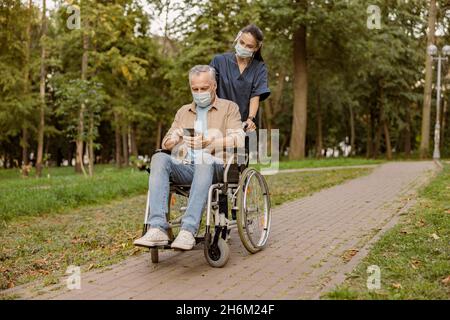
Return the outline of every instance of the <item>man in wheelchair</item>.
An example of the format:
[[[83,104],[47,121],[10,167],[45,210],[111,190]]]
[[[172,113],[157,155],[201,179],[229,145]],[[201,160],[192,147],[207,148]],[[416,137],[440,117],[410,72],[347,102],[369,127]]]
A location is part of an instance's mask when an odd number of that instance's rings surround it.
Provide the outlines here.
[[[208,197],[208,191],[211,185],[218,182],[222,179],[227,153],[223,151],[244,146],[245,134],[242,128],[241,116],[237,104],[229,100],[221,99],[216,96],[216,77],[214,68],[207,65],[199,65],[192,68],[189,73],[189,81],[194,102],[183,106],[177,112],[171,127],[162,141],[162,148],[165,152],[157,152],[152,156],[149,183],[149,208],[148,223],[150,227],[144,236],[134,241],[134,244],[148,247],[168,245],[169,239],[167,232],[169,227],[166,216],[168,209],[168,199],[170,192],[170,181],[177,184],[190,185],[190,190],[187,208],[182,220],[181,229],[176,239],[172,242],[171,247],[176,249],[189,250],[193,248],[196,242],[195,237],[200,224],[202,212]]]

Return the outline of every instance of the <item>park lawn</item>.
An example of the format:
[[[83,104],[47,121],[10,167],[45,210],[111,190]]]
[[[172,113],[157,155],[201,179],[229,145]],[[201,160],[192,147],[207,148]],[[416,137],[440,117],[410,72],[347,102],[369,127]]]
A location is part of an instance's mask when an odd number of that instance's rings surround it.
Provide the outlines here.
[[[345,158],[343,157],[339,158],[334,158],[312,159],[284,161],[280,162],[280,170],[286,169],[307,168],[321,167],[342,166],[368,165],[373,165],[380,164],[385,162],[385,160],[379,159],[354,158],[353,158]]]
[[[374,245],[369,254],[347,278],[345,282],[326,294],[323,298],[330,299],[450,299],[450,164],[446,164],[443,171],[427,186],[420,191],[417,204],[405,214],[397,225],[390,230]],[[381,275],[381,286],[379,290],[369,291],[366,286],[367,276],[366,270],[369,265],[376,265],[380,267]]]
[[[104,205],[87,206],[69,211],[65,213],[58,212],[36,216],[22,216],[10,221],[0,232],[0,289],[5,289],[40,279],[38,288],[48,285],[58,283],[69,265],[82,266],[82,272],[116,263],[127,257],[149,251],[145,249],[134,247],[132,243],[141,233],[146,197],[142,195],[128,199],[116,200]],[[271,199],[274,206],[290,200],[305,196],[317,191],[369,173],[372,169],[343,169],[337,170],[280,174],[266,177],[271,191]]]
[[[0,230],[9,221],[22,216],[37,215],[48,213],[61,212],[86,205],[106,203],[114,199],[132,196],[145,193],[148,182],[148,173],[131,168],[118,169],[112,166],[103,165],[95,167],[95,173],[92,178],[74,174],[74,169],[70,167],[44,169],[43,178],[39,179],[33,177],[34,171],[30,177],[21,178],[18,170],[0,170]]]
[[[382,159],[376,159],[356,158],[357,157],[348,158],[340,157],[338,158],[307,159],[301,160],[281,160],[279,163],[279,170],[290,169],[315,168],[325,167],[344,166],[369,165],[375,165],[387,162]],[[265,168],[269,168],[269,165],[259,165],[253,165],[258,168],[264,167]]]

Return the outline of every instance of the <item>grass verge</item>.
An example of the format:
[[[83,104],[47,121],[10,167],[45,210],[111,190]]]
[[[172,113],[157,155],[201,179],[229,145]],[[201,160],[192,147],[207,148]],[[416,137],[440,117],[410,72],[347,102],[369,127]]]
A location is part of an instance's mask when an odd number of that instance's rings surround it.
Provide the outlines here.
[[[329,158],[315,159],[293,160],[283,160],[279,162],[279,170],[290,169],[313,168],[323,167],[346,166],[364,165],[368,165],[381,164],[387,161],[380,159],[353,158],[352,158]],[[260,168],[269,167],[267,166],[258,164],[254,167]]]
[[[73,168],[58,168],[46,169],[42,179],[37,179],[33,177],[21,178],[15,170],[0,170],[0,230],[8,221],[24,216],[40,215],[44,213],[55,213],[65,211],[85,205],[106,203],[114,199],[142,194],[146,192],[148,176],[145,172],[141,172],[131,168],[119,169],[109,166],[97,166],[94,177],[90,178],[74,174]]]
[[[450,299],[450,169],[450,165],[446,164],[442,172],[427,186],[420,191],[417,204],[403,216],[398,224],[390,230],[374,245],[369,254],[347,278],[345,282],[323,297],[329,299]],[[368,291],[367,284],[368,275],[367,268],[372,265],[379,266],[381,283],[380,289]]]

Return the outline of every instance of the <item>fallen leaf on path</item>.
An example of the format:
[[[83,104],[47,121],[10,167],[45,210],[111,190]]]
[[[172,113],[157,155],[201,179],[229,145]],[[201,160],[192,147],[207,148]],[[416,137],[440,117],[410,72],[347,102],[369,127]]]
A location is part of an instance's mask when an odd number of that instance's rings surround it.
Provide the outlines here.
[[[358,249],[348,249],[350,250],[346,250],[342,256],[341,256],[344,261],[345,262],[349,262],[352,258],[352,257],[356,255],[359,251]]]
[[[94,264],[90,264],[87,270],[90,271],[94,266]]]
[[[139,248],[135,248],[130,254],[130,255],[134,255],[138,253],[140,250]]]

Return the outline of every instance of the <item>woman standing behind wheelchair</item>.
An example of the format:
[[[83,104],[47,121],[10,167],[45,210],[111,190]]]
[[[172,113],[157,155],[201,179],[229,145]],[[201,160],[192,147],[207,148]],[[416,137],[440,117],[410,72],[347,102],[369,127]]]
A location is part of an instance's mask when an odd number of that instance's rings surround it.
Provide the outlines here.
[[[247,123],[247,131],[254,131],[256,128],[256,118],[258,115],[259,103],[269,97],[270,93],[270,89],[268,88],[267,69],[261,54],[261,50],[264,36],[261,30],[255,24],[250,24],[240,31],[234,41],[235,51],[217,55],[213,58],[210,64],[216,70],[217,92],[218,97],[235,102],[239,107],[242,121]]]

